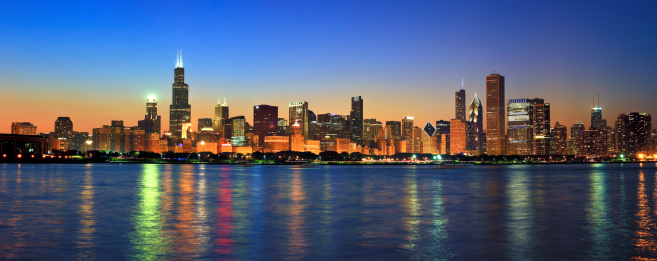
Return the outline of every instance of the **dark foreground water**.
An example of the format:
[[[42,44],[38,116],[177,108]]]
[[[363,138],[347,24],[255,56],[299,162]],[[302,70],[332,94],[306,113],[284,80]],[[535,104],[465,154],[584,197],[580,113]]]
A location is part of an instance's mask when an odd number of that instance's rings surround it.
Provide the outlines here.
[[[0,164],[0,258],[51,259],[232,259],[249,260],[272,259],[336,260],[351,259],[385,260],[414,259],[478,260],[515,259],[607,260],[657,258],[657,167],[653,164],[468,166],[448,169],[435,166],[317,166],[311,167],[273,166],[182,165],[95,164],[85,165],[26,165]]]

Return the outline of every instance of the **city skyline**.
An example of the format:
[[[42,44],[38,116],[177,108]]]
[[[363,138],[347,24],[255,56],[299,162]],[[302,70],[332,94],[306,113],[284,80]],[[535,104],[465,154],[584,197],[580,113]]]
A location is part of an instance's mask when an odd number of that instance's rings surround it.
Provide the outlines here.
[[[253,122],[251,107],[258,104],[268,104],[284,108],[291,102],[306,101],[315,113],[350,114],[349,97],[361,96],[368,101],[363,118],[375,118],[380,121],[400,120],[409,115],[414,116],[416,127],[428,122],[453,119],[453,92],[459,90],[464,78],[468,102],[476,93],[485,94],[485,76],[495,71],[506,77],[506,99],[539,97],[551,103],[552,120],[569,127],[579,120],[589,127],[590,98],[599,92],[603,116],[609,122],[621,113],[640,112],[655,113],[650,97],[657,95],[651,75],[657,68],[655,24],[648,11],[655,2],[620,6],[608,3],[593,6],[573,2],[568,10],[561,10],[555,5],[533,3],[493,5],[417,2],[399,8],[392,2],[374,4],[348,3],[341,5],[318,3],[300,3],[292,9],[269,3],[255,4],[191,4],[183,6],[180,15],[184,17],[219,17],[201,24],[199,18],[165,21],[179,6],[172,4],[153,10],[141,5],[125,10],[117,6],[101,3],[76,6],[45,4],[27,12],[17,11],[29,3],[11,3],[3,12],[3,32],[15,36],[0,44],[8,52],[1,67],[5,74],[0,81],[4,95],[11,98],[0,105],[1,111],[13,111],[0,117],[0,132],[9,133],[12,122],[31,122],[42,132],[52,131],[56,117],[71,117],[77,131],[88,131],[114,120],[123,120],[126,126],[135,126],[143,117],[143,97],[156,95],[162,118],[162,130],[168,129],[169,115],[161,106],[169,106],[173,52],[182,49],[185,53],[190,103],[194,106],[191,122],[194,127],[199,118],[213,118],[217,97],[226,97],[233,116],[245,115],[247,122]],[[221,15],[237,9],[254,11],[262,16],[253,21],[233,15]],[[85,13],[94,11],[117,18],[106,21]],[[248,33],[234,31],[227,24],[240,26]],[[558,18],[563,22],[544,23],[545,18]],[[276,20],[281,15],[288,15],[285,21]],[[621,41],[628,38],[642,39],[638,41]],[[493,11],[506,15],[501,19]],[[365,24],[358,19],[372,19]],[[129,38],[142,32],[144,36]],[[335,13],[345,9],[351,12]]]

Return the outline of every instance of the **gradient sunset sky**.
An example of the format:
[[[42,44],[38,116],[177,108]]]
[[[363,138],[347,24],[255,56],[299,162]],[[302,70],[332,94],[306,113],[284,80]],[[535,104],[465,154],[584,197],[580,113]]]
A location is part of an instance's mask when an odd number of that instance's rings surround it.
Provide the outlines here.
[[[169,109],[177,50],[182,50],[195,131],[198,118],[212,117],[218,98],[225,96],[230,107],[230,117],[242,115],[252,124],[254,104],[279,105],[279,117],[288,118],[288,102],[306,101],[316,114],[326,113],[349,114],[351,96],[363,96],[365,117],[381,120],[399,120],[408,115],[414,116],[417,127],[423,127],[426,121],[448,120],[454,117],[454,92],[460,89],[464,78],[468,106],[476,91],[485,106],[485,76],[495,71],[506,77],[506,99],[541,97],[552,105],[552,126],[557,121],[570,127],[577,120],[589,127],[593,93],[599,93],[603,116],[611,126],[619,113],[640,112],[656,113],[657,83],[657,1],[151,1],[80,1],[5,1],[0,11],[1,48],[0,77],[0,132],[9,134],[11,121],[32,122],[39,132],[52,132],[57,116],[71,116],[76,131],[90,131],[115,119],[123,120],[126,126],[135,126],[145,113],[145,98],[151,94],[157,96],[163,131],[168,129]]]

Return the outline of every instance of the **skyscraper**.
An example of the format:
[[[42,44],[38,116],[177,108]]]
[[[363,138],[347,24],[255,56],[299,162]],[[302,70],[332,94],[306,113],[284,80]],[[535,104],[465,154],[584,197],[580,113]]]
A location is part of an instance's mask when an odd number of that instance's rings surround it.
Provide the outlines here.
[[[38,128],[29,122],[12,122],[11,129],[11,134],[28,135],[36,135],[37,133],[36,129]]]
[[[606,119],[602,119],[602,109],[599,107],[593,107],[591,110],[591,127],[597,130],[601,130],[605,128],[607,126]]]
[[[278,130],[278,106],[263,105],[254,105],[254,123],[253,127],[254,139],[257,139],[257,142],[254,142],[254,146],[258,147],[262,147],[264,144],[264,136],[273,136],[277,134]]]
[[[308,128],[309,124],[308,115],[308,102],[291,102],[289,105],[289,112],[288,125],[290,130],[295,123],[295,121],[299,125],[301,132],[305,139],[308,139],[308,135],[309,133]]]
[[[364,145],[363,138],[363,101],[361,96],[351,97],[350,125],[351,142],[357,143],[359,145]]]
[[[402,125],[400,121],[386,121],[385,132],[385,139],[388,140],[402,140]]]
[[[213,121],[213,128],[215,133],[219,133],[221,138],[228,138],[226,134],[228,132],[227,128],[227,124],[226,124],[229,119],[229,107],[226,102],[225,98],[223,103],[219,100],[217,105],[215,107],[215,113]]]
[[[138,128],[144,130],[146,134],[154,133],[155,132],[160,133],[161,129],[161,116],[157,114],[157,102],[154,96],[149,96],[146,100],[146,114],[143,120],[138,121]]]
[[[232,129],[231,134],[231,142],[234,147],[246,146],[246,124],[245,117],[243,116],[238,116],[230,118],[230,120]]]
[[[505,153],[506,134],[505,121],[505,80],[504,76],[494,73],[486,77],[486,99],[487,105],[486,114],[487,118],[486,141],[486,150],[488,155],[504,155]]]
[[[533,141],[534,137],[533,128],[533,104],[542,104],[544,100],[536,98],[537,99],[512,99],[508,100],[508,142],[506,150],[508,155],[533,155],[534,153]]]
[[[570,137],[568,147],[569,145],[568,154],[571,155],[577,155],[578,153],[579,133],[580,132],[586,130],[586,129],[582,122],[578,121],[571,127]]]
[[[618,114],[617,120],[615,124],[616,146],[619,153],[623,153],[625,154],[629,153],[629,116],[625,114]]]
[[[629,145],[629,154],[632,155],[646,154],[649,153],[650,143],[651,121],[651,115],[646,113],[633,112],[629,114],[629,133],[628,137]]]
[[[470,129],[468,135],[468,141],[467,150],[476,150],[478,155],[483,154],[483,141],[482,143],[483,135],[483,110],[481,102],[475,93],[474,97],[469,107],[468,113],[469,117]]]
[[[188,102],[188,96],[189,86],[185,83],[182,53],[180,50],[174,72],[174,82],[172,86],[172,103],[170,106],[170,118],[169,131],[172,137],[178,138],[182,137],[182,131],[185,124],[191,124],[191,106]]]
[[[452,119],[450,122],[450,154],[460,154],[465,153],[469,154],[467,148],[466,149],[467,143],[467,136],[469,128],[470,123],[462,119]]]
[[[199,132],[205,129],[213,129],[213,120],[210,118],[199,118],[198,121],[198,127],[197,131]]]
[[[466,120],[465,116],[466,114],[466,104],[465,98],[466,100],[466,94],[464,89],[455,92],[455,119],[461,119]]]
[[[549,155],[550,153],[551,142],[550,125],[550,103],[538,103],[533,105],[533,145],[534,155]]]
[[[58,117],[56,121],[55,120],[55,125],[54,138],[58,138],[70,139],[73,133],[73,124],[70,118],[68,117]]]
[[[553,152],[554,155],[567,155],[568,153],[567,140],[567,127],[556,122],[554,126],[553,132],[552,134],[554,147]]]
[[[406,140],[407,148],[407,152],[411,153],[415,153],[413,151],[413,126],[414,126],[413,122],[413,118],[412,116],[408,116],[403,119],[402,120],[402,140]]]
[[[296,119],[293,125],[292,123],[291,130],[292,134],[290,135],[289,150],[292,151],[303,152],[304,150],[304,139],[301,128],[301,126]]]
[[[449,155],[450,153],[450,121],[441,120],[437,121],[435,126],[436,130],[434,134],[439,152],[441,153],[439,154],[445,154]]]

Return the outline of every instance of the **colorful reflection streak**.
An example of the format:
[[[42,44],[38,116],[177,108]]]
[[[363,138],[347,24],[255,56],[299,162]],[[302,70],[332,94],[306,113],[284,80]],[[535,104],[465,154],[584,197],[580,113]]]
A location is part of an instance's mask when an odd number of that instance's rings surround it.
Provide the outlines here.
[[[609,216],[609,203],[607,197],[607,185],[605,173],[596,168],[590,175],[589,178],[591,183],[590,188],[589,205],[587,208],[587,216],[589,224],[592,241],[591,243],[592,247],[589,258],[593,260],[600,260],[609,257],[612,253],[610,252],[612,241],[612,239],[609,233],[614,227]]]
[[[130,259],[143,260],[151,260],[163,258],[167,253],[166,249],[167,243],[163,233],[160,208],[160,177],[158,165],[143,165],[139,189],[139,202],[136,212],[133,216],[133,222],[135,227],[135,231],[131,238],[132,248],[132,254]]]
[[[308,243],[306,240],[304,227],[305,217],[304,219],[306,205],[304,204],[306,199],[303,187],[303,181],[302,174],[300,169],[292,169],[292,175],[291,188],[289,197],[291,201],[290,209],[288,213],[289,217],[288,225],[290,234],[288,240],[288,259],[303,259],[306,254]]]
[[[403,219],[406,230],[406,243],[402,244],[401,247],[407,250],[412,251],[416,250],[418,240],[420,239],[419,228],[420,225],[421,205],[418,199],[417,181],[415,171],[408,175],[407,175],[404,182],[405,184],[404,188],[405,192],[404,207],[408,215]]]
[[[434,180],[432,185],[433,203],[432,201],[431,223],[428,233],[429,233],[428,245],[422,246],[424,247],[421,251],[418,259],[423,260],[451,260],[454,256],[447,245],[448,233],[447,231],[448,219],[445,213],[445,206],[444,206],[442,182],[439,180]]]
[[[518,170],[510,174],[509,183],[507,187],[509,209],[508,214],[507,234],[510,242],[508,252],[511,260],[530,260],[531,246],[535,239],[533,234],[534,228],[533,219],[534,221],[534,210],[532,206],[532,193],[529,187],[531,183],[528,172],[522,170]]]
[[[653,260],[657,253],[657,247],[652,231],[654,229],[654,221],[652,220],[650,208],[648,201],[649,199],[646,193],[644,173],[642,169],[639,173],[639,178],[637,192],[637,211],[636,218],[637,228],[635,234],[634,245],[636,250],[633,259],[638,260]]]
[[[174,225],[176,230],[175,245],[177,253],[180,257],[191,258],[197,256],[196,247],[199,239],[194,228],[195,218],[195,209],[194,202],[195,192],[194,167],[189,165],[181,165],[178,187],[179,196],[178,200],[176,221]]]
[[[208,251],[211,250],[211,237],[212,232],[209,223],[208,199],[207,195],[208,193],[206,177],[206,167],[203,165],[199,166],[197,171],[198,175],[196,203],[196,215],[197,219],[195,223],[195,231],[198,236],[198,243],[196,246],[196,252],[200,256],[206,256]]]
[[[234,214],[233,213],[233,195],[230,171],[221,170],[220,183],[217,214],[216,233],[216,240],[215,253],[219,255],[220,259],[225,260],[229,260],[234,251],[233,231]]]
[[[84,177],[83,189],[80,196],[81,202],[78,212],[80,216],[80,228],[78,232],[78,236],[75,247],[79,249],[78,259],[82,259],[86,260],[96,258],[91,249],[95,246],[94,241],[95,225],[96,225],[94,209],[94,192],[92,168],[92,165],[87,165]]]

